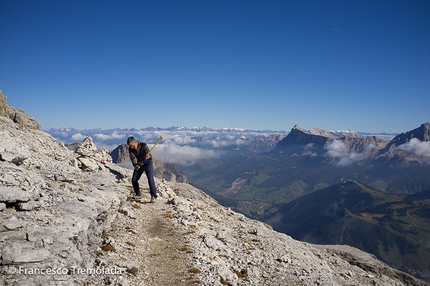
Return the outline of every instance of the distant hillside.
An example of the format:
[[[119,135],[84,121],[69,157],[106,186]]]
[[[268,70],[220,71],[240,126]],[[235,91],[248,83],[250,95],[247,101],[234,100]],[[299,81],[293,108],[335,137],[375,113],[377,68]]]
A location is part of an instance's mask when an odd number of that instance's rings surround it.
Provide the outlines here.
[[[278,212],[266,217],[266,221],[277,230],[286,233],[296,239],[319,244],[345,244],[353,246],[375,255],[380,259],[394,266],[419,272],[421,276],[425,276],[430,280],[430,239],[430,189],[413,195],[405,195],[389,194],[372,189],[356,182],[347,182],[329,187],[301,197],[289,203],[277,205]]]

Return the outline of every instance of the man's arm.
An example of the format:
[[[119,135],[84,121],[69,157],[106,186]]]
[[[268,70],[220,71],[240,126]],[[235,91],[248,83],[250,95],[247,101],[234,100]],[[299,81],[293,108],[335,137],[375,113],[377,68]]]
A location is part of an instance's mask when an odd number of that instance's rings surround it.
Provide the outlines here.
[[[143,149],[145,156],[145,160],[152,159],[152,155],[150,154],[148,157],[149,150],[150,152],[149,146],[145,143],[143,146],[144,149]]]
[[[134,153],[130,147],[129,150],[130,160],[133,166],[137,165],[137,159]]]

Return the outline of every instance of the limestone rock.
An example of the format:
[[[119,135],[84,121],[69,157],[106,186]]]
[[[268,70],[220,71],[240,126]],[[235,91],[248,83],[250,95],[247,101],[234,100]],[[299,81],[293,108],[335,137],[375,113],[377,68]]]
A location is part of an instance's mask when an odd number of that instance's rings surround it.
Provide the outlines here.
[[[86,157],[90,157],[94,155],[97,149],[96,145],[93,142],[92,138],[89,136],[87,136],[83,141],[83,143],[79,146],[75,152],[79,155]]]
[[[99,171],[104,169],[106,164],[112,162],[112,158],[110,155],[108,150],[104,148],[97,149],[97,148],[90,136],[87,136],[81,144],[77,145],[73,150],[77,157],[70,160],[69,165],[77,167],[85,171],[91,171],[89,172]],[[117,174],[119,179],[126,177],[126,172],[120,171]]]
[[[79,164],[79,167],[80,165],[82,169],[91,170],[97,170],[98,168],[97,163],[93,160],[89,158],[85,157],[80,157],[76,159],[82,164]]]
[[[25,113],[25,111],[21,109],[10,106],[7,102],[7,97],[3,94],[1,90],[0,91],[0,116],[2,116],[7,117],[11,119],[16,123],[23,128],[34,129],[40,129],[41,125],[31,116]]]
[[[0,185],[0,202],[7,203],[27,202],[34,197],[34,194],[25,191],[17,187],[9,187]]]
[[[2,249],[2,264],[16,264],[29,263],[42,262],[50,258],[52,255],[47,249],[35,247],[33,243],[19,242],[12,242],[14,243],[6,244]]]
[[[4,95],[0,89],[0,116],[9,117],[9,116],[11,112],[11,108],[9,104],[7,102],[7,97],[5,96]]]
[[[41,125],[36,121],[36,119],[29,115],[25,113],[25,111],[21,109],[17,108],[12,108],[9,116],[13,121],[19,125],[24,128],[33,129],[41,129]]]

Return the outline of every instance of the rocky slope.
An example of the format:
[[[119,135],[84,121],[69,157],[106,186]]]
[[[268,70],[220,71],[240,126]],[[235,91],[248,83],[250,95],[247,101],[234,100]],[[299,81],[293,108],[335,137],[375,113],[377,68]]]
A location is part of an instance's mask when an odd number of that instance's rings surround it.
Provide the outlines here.
[[[368,254],[347,246],[319,246],[297,241],[286,235],[274,231],[264,223],[249,219],[222,206],[209,196],[187,184],[173,183],[155,179],[160,197],[156,203],[134,202],[129,198],[131,189],[130,171],[110,162],[111,158],[104,149],[98,150],[88,136],[76,151],[72,151],[49,135],[37,129],[25,129],[8,117],[0,116],[0,246],[1,252],[0,285],[429,285],[424,282],[389,267]],[[142,186],[146,186],[145,176],[142,176]]]

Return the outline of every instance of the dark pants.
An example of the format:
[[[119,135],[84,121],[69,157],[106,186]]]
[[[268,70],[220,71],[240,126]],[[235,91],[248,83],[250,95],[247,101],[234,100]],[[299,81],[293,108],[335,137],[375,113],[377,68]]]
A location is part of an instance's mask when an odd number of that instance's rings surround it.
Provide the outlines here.
[[[157,198],[155,182],[154,181],[154,175],[153,171],[152,160],[148,160],[146,163],[137,170],[134,170],[132,178],[132,182],[133,188],[136,194],[136,195],[140,196],[141,194],[139,184],[139,180],[144,171],[147,177],[151,197]]]

